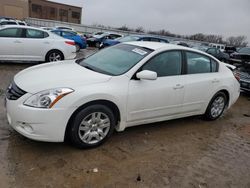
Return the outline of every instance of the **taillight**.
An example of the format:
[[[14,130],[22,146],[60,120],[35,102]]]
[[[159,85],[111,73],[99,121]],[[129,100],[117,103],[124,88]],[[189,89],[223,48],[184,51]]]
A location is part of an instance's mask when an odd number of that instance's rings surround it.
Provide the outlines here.
[[[65,41],[65,43],[71,45],[75,45],[75,42],[71,41]]]
[[[233,71],[234,76],[239,82],[240,80],[240,75],[239,71],[235,70],[236,71]]]

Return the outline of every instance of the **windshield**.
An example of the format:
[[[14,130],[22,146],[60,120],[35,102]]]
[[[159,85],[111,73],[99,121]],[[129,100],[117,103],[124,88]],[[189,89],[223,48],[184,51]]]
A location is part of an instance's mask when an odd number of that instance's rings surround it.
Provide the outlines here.
[[[136,36],[124,36],[126,37],[122,37],[118,39],[117,40],[121,42],[127,42],[136,41],[140,38]]]
[[[242,48],[238,50],[239,53],[248,54],[250,54],[250,48]]]
[[[102,50],[82,61],[79,64],[84,67],[100,73],[111,75],[115,76],[123,74],[129,70],[140,61],[145,57],[150,54],[153,50],[132,45],[126,44],[121,44],[105,49]]]

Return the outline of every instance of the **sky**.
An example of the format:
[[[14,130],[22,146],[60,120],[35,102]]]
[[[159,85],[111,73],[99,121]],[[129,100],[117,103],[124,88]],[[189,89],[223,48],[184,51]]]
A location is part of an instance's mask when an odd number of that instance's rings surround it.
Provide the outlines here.
[[[150,0],[152,1],[146,0],[51,0],[54,1],[77,6],[82,6],[83,8],[82,23],[87,25],[100,24],[109,26],[118,27],[125,25],[132,28],[136,28],[141,26],[146,30],[157,30],[164,29],[176,34],[188,35],[197,33],[212,34],[218,34],[225,37],[232,36],[245,35],[250,44],[250,0]]]

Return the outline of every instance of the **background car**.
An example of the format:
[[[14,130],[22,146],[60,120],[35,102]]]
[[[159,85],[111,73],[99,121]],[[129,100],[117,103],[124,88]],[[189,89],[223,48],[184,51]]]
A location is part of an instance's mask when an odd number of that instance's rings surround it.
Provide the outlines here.
[[[240,80],[240,84],[241,90],[245,92],[250,93],[250,63],[249,65],[245,64],[240,66],[239,66],[235,72],[235,73],[239,75]]]
[[[228,62],[230,57],[227,53],[222,52],[220,49],[212,47],[213,48],[209,48],[206,50],[206,54],[207,53],[213,56],[219,60],[223,62]]]
[[[40,29],[32,27],[26,26],[22,26],[15,25],[11,26],[4,26],[0,27],[0,60],[15,61],[47,61],[45,62],[57,61],[67,59],[73,59],[76,55],[76,51],[75,42],[69,39],[65,39],[50,32]]]
[[[223,52],[228,54],[229,55],[230,55],[238,50],[236,48],[235,46],[226,46],[224,51]]]
[[[122,35],[114,33],[105,33],[99,32],[101,33],[97,33],[91,37],[87,39],[87,42],[88,46],[97,47],[95,48],[100,48],[101,42],[102,44],[104,40],[109,39],[114,39],[122,37]]]
[[[250,64],[250,47],[242,47],[244,48],[240,48],[237,52],[232,53],[230,56],[230,63],[235,64],[242,65],[246,64]]]
[[[64,30],[75,31],[75,29],[71,27],[63,26],[55,26],[55,28],[53,29]]]
[[[51,32],[56,34],[64,38],[70,39],[75,41],[75,45],[76,45],[77,52],[81,49],[85,49],[87,46],[86,39],[82,36],[78,35],[76,32],[67,30],[57,29],[56,30],[52,30]]]
[[[104,40],[100,47],[103,48],[111,46],[124,42],[141,41],[146,41],[157,42],[168,43],[170,42],[166,39],[158,37],[147,35],[129,35],[115,39],[108,39]]]
[[[4,20],[0,20],[0,25],[18,25],[18,23],[14,20],[8,20],[2,19]]]
[[[31,139],[43,141],[63,142],[66,137],[77,147],[82,148],[98,146],[103,143],[110,137],[114,130],[121,131],[128,127],[196,115],[202,115],[210,121],[218,118],[223,114],[224,110],[231,107],[239,97],[239,82],[225,65],[210,55],[197,50],[180,46],[156,42],[131,42],[129,43],[122,43],[112,47],[104,49],[85,59],[77,62],[73,60],[29,68],[17,74],[6,91],[6,105],[8,121],[17,132]]]

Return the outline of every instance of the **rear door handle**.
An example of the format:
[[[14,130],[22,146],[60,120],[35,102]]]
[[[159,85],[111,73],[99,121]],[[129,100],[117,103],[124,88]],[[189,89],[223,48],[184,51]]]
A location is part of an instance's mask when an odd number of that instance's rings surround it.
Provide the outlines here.
[[[178,84],[175,84],[177,85],[173,87],[176,91],[176,89],[180,89],[184,88],[184,85]]]
[[[17,40],[15,40],[14,43],[23,43],[21,41]]]

